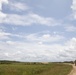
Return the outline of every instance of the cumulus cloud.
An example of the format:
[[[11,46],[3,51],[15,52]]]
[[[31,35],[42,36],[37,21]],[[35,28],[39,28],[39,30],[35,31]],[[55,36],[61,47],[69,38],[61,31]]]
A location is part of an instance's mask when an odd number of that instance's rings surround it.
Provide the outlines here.
[[[25,41],[22,41],[24,42],[17,40],[19,41],[14,41],[12,37],[13,36],[17,37],[17,39],[20,38],[20,35],[18,37],[18,34],[13,34],[2,32],[0,34],[0,40],[2,40],[1,38],[2,36],[2,38],[7,36],[10,37],[11,35],[11,39],[8,39],[5,41],[0,41],[0,55],[0,59],[17,60],[22,61],[58,61],[71,60],[75,60],[76,56],[76,38],[74,37],[67,41],[62,45],[62,44],[55,43],[49,44],[43,43],[46,42],[53,42],[57,41],[59,42],[61,38],[62,41],[62,37],[57,35],[45,34],[40,35],[36,34],[30,34],[25,36],[25,35],[21,37],[23,40],[26,39]],[[27,41],[28,38],[29,41]]]
[[[3,38],[7,39],[10,38],[8,39],[13,39],[13,37],[16,38],[23,39],[30,42],[36,42],[40,44],[44,42],[47,42],[48,43],[62,41],[60,40],[65,39],[65,37],[61,35],[53,34],[51,35],[50,33],[46,33],[40,34],[40,33],[26,34],[27,35],[21,34],[15,34],[6,32],[2,30],[0,32],[0,39],[5,39]]]
[[[31,38],[30,36],[31,34],[22,36],[22,35],[14,34],[3,32],[1,30],[0,37],[0,59],[16,60],[25,61],[53,61],[53,60],[54,58],[56,62],[56,58],[58,55],[59,51],[60,50],[62,46],[57,44],[58,45],[53,45],[55,44],[51,45],[50,44],[48,45],[49,44],[44,44],[43,41],[48,42],[50,41],[51,43],[50,39],[50,37],[52,41],[51,35],[49,34],[44,34],[38,37],[38,36],[36,33],[34,37],[35,39],[36,40],[30,39],[29,40],[28,36]],[[22,38],[20,39],[25,40],[24,42],[17,40],[19,41],[14,41],[12,36],[13,36],[18,39],[18,38]],[[59,50],[58,51],[55,53],[55,50]],[[3,40],[6,39],[5,41]],[[22,37],[20,37],[21,35]],[[28,37],[28,41],[27,39]],[[56,39],[55,41],[57,41]],[[53,59],[51,59],[52,57]],[[32,41],[34,42],[31,42]]]
[[[75,37],[73,38],[68,41],[67,41],[65,45],[66,45],[65,50],[65,51],[67,55],[68,53],[67,58],[69,57],[69,60],[71,58],[75,60],[76,58],[75,54],[76,56],[76,38]]]
[[[30,41],[35,42],[51,42],[49,43],[54,42],[56,42],[62,39],[64,39],[64,37],[60,35],[54,35],[48,34],[44,34],[40,36],[36,34],[30,34],[25,37],[25,38]]]
[[[12,14],[11,13],[9,14],[3,13],[2,10],[2,5],[3,3],[7,3],[9,7],[11,10],[18,11],[16,10],[20,11],[24,11],[29,9],[29,7],[23,3],[17,2],[10,2],[12,1],[8,2],[8,0],[1,0],[0,3],[0,23],[7,24],[15,25],[19,26],[17,25],[25,26],[34,25],[32,24],[40,25],[53,26],[60,25],[60,21],[58,21],[50,17],[44,17],[34,13],[30,13],[32,12],[28,11],[31,12],[23,15],[15,14],[16,13]],[[8,3],[9,3],[10,4],[8,4]],[[11,23],[11,21],[12,21],[12,22]]]
[[[6,49],[1,46],[3,45],[0,45],[0,50],[1,48],[4,52],[2,53],[6,54],[4,55],[9,57],[5,57],[5,59],[9,59],[10,56],[10,58],[15,60],[16,59],[16,60],[20,60],[24,61],[22,60],[27,61],[46,61],[45,57],[46,58],[47,58],[47,61],[51,61],[49,60],[48,59],[51,59],[52,61],[51,57],[54,57],[57,56],[53,50],[52,51],[53,48],[52,47],[47,45],[43,45],[41,46],[36,43],[27,43],[21,42],[17,42],[9,41],[12,43],[7,43],[8,41],[5,43],[3,43],[6,48]],[[15,44],[10,44],[13,43]],[[8,49],[9,47],[9,51]],[[0,42],[0,44],[1,44],[1,43]],[[49,51],[49,52],[48,53],[48,51]],[[58,53],[58,52],[57,51],[57,53]],[[54,55],[55,55],[56,56],[54,56]],[[1,57],[2,57],[2,56],[1,55]],[[18,59],[19,58],[21,59]],[[14,59],[14,58],[15,58],[15,59]]]
[[[24,35],[23,33],[23,35],[6,32],[1,29],[3,28],[0,28],[0,59],[16,60],[25,61],[58,61],[71,60],[75,60],[76,56],[76,37],[74,37],[62,44],[60,43],[65,40],[67,39],[65,37],[61,35],[57,35],[57,32],[54,32],[54,34],[52,34],[48,32],[46,34],[46,32],[39,34],[40,33],[32,34],[28,34]],[[13,12],[9,14],[3,13],[2,10],[3,10],[2,8],[2,4],[4,3],[8,4],[9,3],[8,0],[0,0],[0,23],[5,24],[14,25],[19,26],[23,26],[38,25],[53,26],[60,25],[60,21],[56,20],[55,19],[50,17],[46,17],[33,13],[30,12],[24,15],[23,13],[23,15],[19,14],[17,14],[19,10],[20,11],[24,11],[29,9],[30,8],[26,5],[22,3],[17,2],[19,3],[16,4],[15,2],[14,4],[12,3],[7,6],[10,6],[11,10],[16,10],[17,12],[17,13]],[[74,17],[76,16],[76,12],[75,5],[76,4],[75,0],[73,0],[73,3],[71,7],[73,11]],[[69,26],[65,27],[66,29],[66,31],[75,31],[76,29],[74,26]],[[12,29],[15,30],[15,28]]]
[[[30,14],[24,15],[10,14],[8,14],[6,18],[2,20],[2,23],[10,24],[15,25],[28,26],[29,25],[36,24],[50,26],[54,26],[59,25],[61,24],[54,19],[52,18],[43,17],[37,14],[31,13]],[[11,21],[12,19],[12,23]]]
[[[75,20],[76,18],[76,0],[73,0],[71,8],[73,12],[73,14],[72,14]]]
[[[12,59],[10,60],[14,59],[12,60],[28,61],[62,61],[66,60],[64,61],[69,60],[75,60],[76,56],[76,38],[73,38],[71,39],[67,41],[65,41],[67,42],[63,44],[65,45],[57,44],[53,44],[49,45],[41,43],[43,44],[41,45],[37,44],[39,43],[35,43],[31,42],[33,43],[26,42],[12,41],[0,42],[0,50],[2,50],[2,53],[7,57],[5,57],[2,55],[0,55],[0,58],[4,57],[2,58],[7,59]]]

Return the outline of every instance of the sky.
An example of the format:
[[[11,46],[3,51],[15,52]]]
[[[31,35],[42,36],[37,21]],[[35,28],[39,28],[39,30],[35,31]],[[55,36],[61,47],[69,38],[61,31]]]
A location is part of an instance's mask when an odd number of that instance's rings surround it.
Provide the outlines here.
[[[0,60],[13,60],[17,61],[34,62],[49,62],[66,61],[75,60],[76,58],[76,0],[0,0]]]

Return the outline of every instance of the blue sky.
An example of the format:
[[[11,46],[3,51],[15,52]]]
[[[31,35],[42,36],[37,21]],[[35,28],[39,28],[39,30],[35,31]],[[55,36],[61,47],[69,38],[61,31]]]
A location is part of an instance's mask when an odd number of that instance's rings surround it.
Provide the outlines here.
[[[34,62],[34,61],[38,62],[42,61],[58,61],[75,60],[76,58],[76,1],[74,0],[32,0],[0,0],[0,60],[9,60],[26,61],[30,61]]]

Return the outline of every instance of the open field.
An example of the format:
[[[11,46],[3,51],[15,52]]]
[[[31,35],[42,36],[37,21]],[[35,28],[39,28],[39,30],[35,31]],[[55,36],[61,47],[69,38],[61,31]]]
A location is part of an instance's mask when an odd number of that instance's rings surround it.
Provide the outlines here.
[[[70,72],[72,68],[72,66],[70,65],[66,65],[61,63],[57,64],[58,63],[43,64],[29,64],[21,63],[23,64],[19,63],[14,63],[16,64],[0,64],[0,75],[67,75],[69,72],[70,74]]]

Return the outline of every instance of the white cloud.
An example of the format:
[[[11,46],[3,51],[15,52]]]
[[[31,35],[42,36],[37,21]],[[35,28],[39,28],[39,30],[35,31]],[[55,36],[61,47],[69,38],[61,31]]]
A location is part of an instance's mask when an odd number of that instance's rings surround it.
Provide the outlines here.
[[[0,0],[0,12],[2,9],[2,4],[4,3],[8,4],[8,0]]]
[[[5,40],[14,39],[12,37],[20,38],[24,38],[22,35],[9,33],[2,30],[2,29],[1,27],[0,34],[0,40],[2,40],[7,39]]]
[[[9,35],[12,35],[10,33],[6,33],[2,31],[0,31],[0,40],[7,39],[9,39]]]
[[[11,41],[6,41],[6,43],[10,45],[14,45],[15,43]]]
[[[73,38],[69,40],[64,43],[64,45],[57,44],[53,44],[49,45],[41,43],[41,45],[37,43],[32,43],[34,42],[31,43],[27,42],[13,41],[0,42],[0,49],[1,53],[5,54],[5,56],[0,54],[0,58],[1,60],[3,56],[3,59],[8,59],[12,60],[12,59],[16,60],[25,61],[58,61],[71,60],[75,60],[76,56],[76,38]]]
[[[37,34],[38,33],[34,34],[28,34],[24,35],[23,33],[23,35],[6,32],[1,29],[3,28],[0,28],[0,59],[19,60],[24,61],[22,60],[27,61],[56,61],[71,60],[75,60],[76,56],[76,37],[72,38],[64,43],[63,44],[59,44],[63,41],[67,39],[65,37],[61,35],[56,35],[58,34],[61,32],[57,33],[59,32],[54,32],[54,34],[51,34],[51,32],[46,32],[48,33],[45,32],[41,33],[41,32]],[[8,4],[9,3],[8,0],[0,0],[0,23],[2,23],[12,25],[25,26],[34,25],[38,25],[53,26],[60,25],[60,22],[50,17],[45,17],[34,13],[24,14],[26,15],[12,14],[7,14],[2,12],[2,5],[3,1]],[[15,3],[13,4],[9,4],[10,8],[17,11],[24,11],[29,9],[29,7],[28,6],[21,3]],[[66,26],[66,31],[76,31],[76,27],[69,25],[71,26]],[[75,6],[76,2],[74,2],[71,8],[72,8],[74,14],[74,18],[76,15],[76,10]],[[13,28],[14,31],[17,28]],[[14,26],[12,27],[16,27],[18,26]]]
[[[0,26],[0,32],[5,31],[5,27],[4,26]]]
[[[9,41],[15,44],[8,44],[8,43],[3,43],[3,45],[1,45],[2,43],[0,43],[0,49],[3,50],[4,52],[1,53],[5,53],[5,56],[7,56],[8,55],[8,57],[5,57],[5,59],[9,59],[9,56],[12,61],[12,59],[16,59],[16,60],[24,60],[24,61],[37,61],[38,60],[38,61],[45,61],[49,59],[51,59],[52,60],[51,57],[54,57],[57,56],[56,53],[54,54],[54,50],[51,49],[54,49],[53,47],[55,46],[48,46],[48,45],[38,45],[37,43],[24,43],[24,42],[13,42],[13,41]],[[7,48],[1,47],[4,45]],[[46,57],[47,59],[45,59]],[[3,57],[3,56],[0,56]],[[20,58],[20,59],[17,59]],[[31,60],[28,60],[31,59]],[[55,47],[57,49],[57,48]],[[10,48],[8,49],[8,48]],[[38,59],[36,60],[36,59]],[[7,41],[8,42],[8,41]],[[49,52],[48,51],[49,51]],[[58,53],[58,52],[57,52]],[[7,54],[8,53],[8,54]],[[55,56],[54,56],[55,55]]]
[[[50,34],[44,34],[42,37],[42,38],[47,39],[51,38],[50,37]]]
[[[2,20],[8,15],[4,13],[2,11],[2,4],[4,3],[8,4],[8,0],[0,0],[0,23],[2,23]]]
[[[11,36],[11,39],[9,39],[5,38],[8,40],[6,41],[0,41],[0,59],[16,60],[25,61],[56,61],[71,60],[75,60],[76,56],[76,39],[75,37],[65,42],[63,45],[54,43],[50,44],[43,43],[46,42],[54,42],[58,41],[59,42],[61,40],[63,40],[63,37],[59,35],[43,34],[38,34],[40,33],[36,34],[30,34],[25,36],[24,34],[24,36],[16,34],[12,34],[4,32],[0,32],[0,40],[1,40],[5,37],[9,37],[8,38]],[[23,40],[25,40],[24,42],[17,40],[19,41],[13,41],[12,35],[13,36],[17,37],[17,39],[20,38]],[[29,41],[26,40],[28,39]],[[2,39],[1,38],[2,36]]]
[[[52,34],[48,32],[47,33],[45,32],[46,33],[41,33],[40,31],[40,33],[26,34],[19,34],[11,33],[4,31],[4,27],[3,30],[1,27],[0,34],[0,40],[5,40],[3,39],[10,40],[10,39],[13,40],[14,38],[18,40],[18,39],[22,39],[20,40],[24,41],[22,40],[26,41],[31,42],[35,43],[33,42],[40,44],[40,45],[44,43],[55,43],[56,41],[56,43],[61,41],[65,39],[65,37],[61,35],[56,34]],[[11,43],[11,44],[13,43],[9,42],[7,43]]]
[[[4,32],[1,32],[0,35],[0,41],[1,39],[0,44],[0,59],[14,60],[27,61],[53,61],[53,59],[56,59],[54,61],[56,61],[59,53],[59,50],[63,49],[62,48],[62,46],[57,44],[49,45],[51,44],[45,44],[42,42],[49,42],[50,40],[50,43],[52,39],[49,38],[53,37],[49,34],[44,34],[40,36],[38,34],[40,33],[36,34],[35,33],[35,37],[34,35],[32,39],[32,37],[28,38],[29,42],[24,42],[26,41],[27,41],[26,36],[28,37],[28,36],[32,35],[30,34],[25,36],[24,34],[24,36],[20,35],[18,37],[18,34],[12,34]],[[13,41],[12,35],[13,36],[17,37],[17,39],[21,37],[24,41],[25,38],[25,41],[23,42],[21,41]],[[9,39],[5,38],[8,39],[6,41],[2,41],[2,40],[4,37],[8,37]],[[54,40],[52,41],[56,41],[58,40]],[[35,39],[36,40],[33,39],[34,37]],[[30,41],[33,40],[33,42]],[[57,51],[57,52],[54,51],[58,50]],[[11,38],[10,38],[10,37],[11,35]],[[53,38],[55,38],[54,36]],[[2,39],[1,38],[2,36]]]
[[[0,13],[0,19],[1,19],[7,16],[5,15],[7,14],[5,14],[1,12]]]
[[[75,32],[76,31],[76,27],[73,25],[69,25],[65,27],[66,29],[66,31],[73,32]]]
[[[56,42],[60,41],[66,37],[61,36],[63,35],[52,34],[52,35],[49,33],[45,33],[41,34],[39,33],[29,34],[23,35],[25,34],[14,34],[6,32],[2,30],[0,32],[0,39],[5,40],[3,39],[8,39],[6,40],[11,39],[13,40],[13,37],[16,38],[20,39],[31,42],[35,42],[40,44],[45,43],[49,43]],[[12,42],[7,42],[10,43]]]
[[[42,45],[44,43],[42,42],[38,42],[39,45]]]
[[[37,42],[47,42],[51,43],[52,42],[56,42],[62,39],[64,39],[64,37],[59,35],[44,34],[42,35],[41,36],[36,34],[30,34],[26,36],[26,38],[28,41]]]
[[[1,0],[0,5],[1,8],[0,8],[0,23],[4,23],[4,24],[11,24],[11,25],[21,25],[21,26],[29,26],[29,25],[33,25],[36,24],[36,25],[56,26],[56,25],[60,25],[60,21],[58,21],[50,17],[44,17],[34,13],[29,13],[24,15],[19,15],[19,14],[7,14],[2,12],[1,10],[2,10],[2,3],[4,3],[4,2],[8,4],[9,8],[11,8],[11,10],[14,9],[15,11],[18,10],[18,11],[25,10],[29,9],[29,7],[26,5],[24,3],[16,2],[13,3],[13,2],[10,2],[10,1],[8,2],[8,0]],[[9,4],[8,3],[9,3]]]
[[[28,26],[28,25],[37,24],[49,26],[52,26],[59,25],[59,22],[58,22],[52,18],[48,18],[40,16],[37,14],[31,13],[33,14],[22,15],[12,14],[8,14],[7,17],[2,20],[2,23],[5,23],[15,25]],[[12,23],[11,21],[12,19]]]
[[[66,56],[75,60],[76,58],[76,38],[75,37],[73,38],[66,42],[68,43],[64,44],[66,45],[65,50],[67,54],[68,52],[68,56]]]
[[[5,17],[8,15],[0,11],[0,23],[2,23],[5,18]]]
[[[75,20],[76,18],[76,0],[73,0],[71,8],[73,12],[73,14],[72,14]]]
[[[10,2],[10,4],[9,5],[11,10],[20,11],[24,11],[29,9],[29,8],[26,4],[18,2]]]
[[[9,55],[9,53],[4,53],[4,55],[8,57]]]

